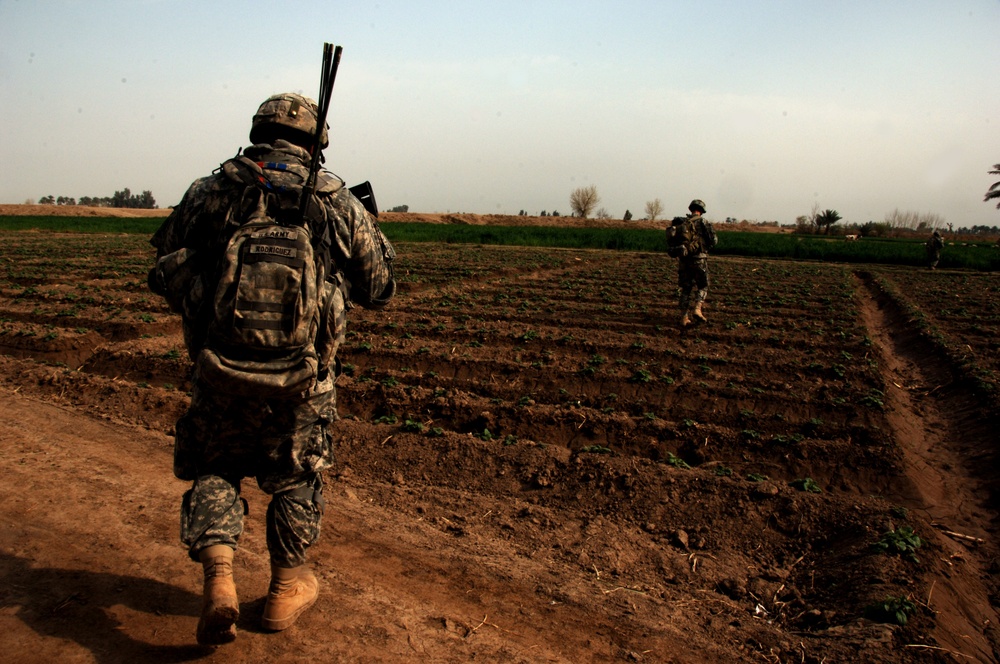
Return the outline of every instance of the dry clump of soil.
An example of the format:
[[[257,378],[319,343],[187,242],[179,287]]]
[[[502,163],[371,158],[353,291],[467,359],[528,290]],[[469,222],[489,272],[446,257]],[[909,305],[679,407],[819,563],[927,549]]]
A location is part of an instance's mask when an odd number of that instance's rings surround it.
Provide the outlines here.
[[[170,476],[172,425],[188,403],[189,369],[177,318],[143,288],[151,251],[143,238],[60,236],[57,244],[38,234],[11,233],[0,269],[0,394],[3,403],[0,568],[10,583],[4,591],[0,642],[11,661],[74,660],[366,661],[656,662],[991,661],[997,658],[996,450],[990,398],[962,377],[971,369],[941,352],[884,282],[922,283],[910,270],[888,269],[875,278],[843,266],[714,259],[708,324],[680,332],[673,309],[673,265],[662,255],[418,245],[399,246],[400,295],[384,313],[353,311],[339,384],[338,467],[330,474],[324,534],[310,556],[324,586],[321,600],[288,632],[270,636],[256,628],[268,576],[263,516],[267,498],[246,481],[250,515],[236,564],[243,609],[238,642],[213,653],[192,646],[200,591],[198,573],[176,541],[176,506],[185,486]],[[911,527],[923,542],[894,556],[877,548]],[[874,610],[889,601],[905,612],[906,626],[891,625]],[[938,272],[936,286],[966,284],[970,274]],[[970,295],[997,286],[986,277],[969,286]]]

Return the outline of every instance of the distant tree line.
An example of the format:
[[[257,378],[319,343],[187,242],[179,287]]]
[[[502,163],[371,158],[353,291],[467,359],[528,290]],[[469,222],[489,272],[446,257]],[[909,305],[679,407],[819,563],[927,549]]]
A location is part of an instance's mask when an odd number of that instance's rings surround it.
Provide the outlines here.
[[[151,190],[145,190],[140,194],[132,194],[128,187],[116,192],[110,197],[95,197],[83,196],[78,201],[73,197],[61,196],[57,197],[50,195],[39,198],[39,204],[58,205],[77,205],[101,207],[151,209],[155,209],[157,206]]]
[[[955,230],[953,224],[946,221],[941,215],[896,209],[886,215],[882,222],[847,223],[838,211],[833,209],[821,210],[818,204],[814,204],[810,214],[798,216],[792,226],[797,234],[853,234],[876,237],[896,236],[911,233],[923,233],[938,229],[960,234],[991,235],[1000,231],[996,226],[975,226]],[[570,209],[573,216],[588,218],[592,214],[598,219],[610,219],[611,215],[604,207],[598,207],[601,200],[595,184],[574,189],[570,194]],[[108,205],[116,207],[156,207],[151,194],[147,190],[139,197],[129,196],[129,190],[125,188],[124,192],[117,192],[112,199],[81,199],[80,204],[95,205]],[[645,203],[645,220],[656,221],[664,212],[664,205],[658,197]],[[1000,182],[995,182],[987,192],[984,201],[1000,200]],[[39,202],[72,205],[74,199],[61,197],[57,200],[50,196]],[[750,222],[743,220],[744,224],[760,226],[779,226],[778,221]],[[539,217],[560,217],[560,212],[541,210]],[[408,212],[407,204],[393,207],[389,212]],[[148,197],[148,204],[129,204],[134,200]],[[989,174],[1000,175],[1000,164],[996,164]],[[623,219],[629,222],[633,217],[632,211],[626,210]],[[739,223],[735,217],[726,217],[725,223]],[[528,211],[520,209],[517,216],[528,216]],[[128,203],[122,204],[118,201],[123,199]]]

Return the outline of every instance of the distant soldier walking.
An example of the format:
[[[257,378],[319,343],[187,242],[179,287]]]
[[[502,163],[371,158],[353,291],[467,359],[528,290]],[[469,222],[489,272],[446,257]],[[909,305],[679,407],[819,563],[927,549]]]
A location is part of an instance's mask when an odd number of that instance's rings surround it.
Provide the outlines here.
[[[709,285],[708,266],[708,251],[717,245],[717,237],[711,225],[702,216],[705,212],[705,205],[703,201],[696,199],[689,204],[689,214],[684,217],[675,217],[667,230],[668,255],[678,258],[679,307],[683,315],[680,322],[682,328],[689,326],[693,320],[700,322],[707,322],[702,310],[703,305],[707,297]]]
[[[932,234],[930,239],[925,243],[929,268],[935,270],[939,262],[944,244],[942,236],[939,230],[935,229]]]
[[[332,464],[332,442],[327,428],[337,419],[334,388],[336,353],[345,336],[346,312],[350,302],[369,308],[384,308],[396,290],[391,267],[395,254],[373,217],[337,176],[319,169],[318,154],[328,143],[325,115],[312,100],[291,93],[272,96],[263,102],[253,117],[249,147],[209,176],[195,181],[152,239],[158,259],[149,283],[182,317],[185,342],[194,366],[191,406],[175,425],[174,475],[193,484],[181,504],[181,538],[193,560],[202,562],[205,594],[196,636],[200,644],[216,645],[234,641],[239,610],[232,564],[247,507],[240,491],[241,479],[252,476],[271,499],[266,514],[266,542],[271,562],[271,579],[261,623],[265,630],[284,630],[318,599],[318,581],[306,565],[306,552],[318,538],[324,505],[321,472]]]

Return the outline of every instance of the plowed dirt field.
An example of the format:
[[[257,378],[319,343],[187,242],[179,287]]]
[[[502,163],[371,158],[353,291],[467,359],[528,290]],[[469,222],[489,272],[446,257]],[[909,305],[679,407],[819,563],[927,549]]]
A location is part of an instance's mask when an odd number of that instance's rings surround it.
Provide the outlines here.
[[[201,576],[178,541],[178,504],[186,485],[171,476],[172,426],[188,402],[189,368],[178,319],[144,285],[153,254],[144,236],[0,233],[0,571],[0,651],[5,662],[302,662],[991,662],[1000,659],[997,524],[997,275],[713,257],[707,323],[681,332],[675,309],[675,263],[661,254],[417,244],[398,245],[400,293],[384,313],[352,310],[338,389],[337,468],[329,474],[323,536],[309,554],[323,586],[319,603],[286,632],[266,635],[257,628],[268,576],[263,518],[267,497],[245,482],[250,511],[235,568],[243,609],[236,643],[211,651],[194,645]]]

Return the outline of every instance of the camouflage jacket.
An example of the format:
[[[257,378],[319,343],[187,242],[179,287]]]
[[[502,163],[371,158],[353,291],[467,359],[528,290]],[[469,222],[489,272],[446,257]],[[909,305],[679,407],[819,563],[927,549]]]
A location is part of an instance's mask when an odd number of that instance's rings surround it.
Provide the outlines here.
[[[204,310],[203,301],[214,292],[214,284],[209,283],[228,239],[225,235],[227,212],[243,193],[244,186],[225,175],[220,168],[211,175],[195,181],[149,242],[157,249],[158,267],[151,272],[149,282],[151,289],[165,297],[173,310],[182,314],[186,344],[192,359],[196,357],[205,339],[204,323],[200,318]],[[340,280],[342,296],[334,300],[328,321],[335,344],[330,359],[343,339],[346,311],[354,303],[373,310],[384,307],[396,292],[392,268],[395,252],[374,218],[336,176],[324,171],[323,176],[326,186],[317,188],[332,241],[331,253],[337,272],[329,278]],[[310,158],[306,150],[279,139],[274,145],[253,145],[242,153],[253,161],[289,164],[289,173],[308,170]],[[159,258],[175,253],[189,260],[164,274]]]

